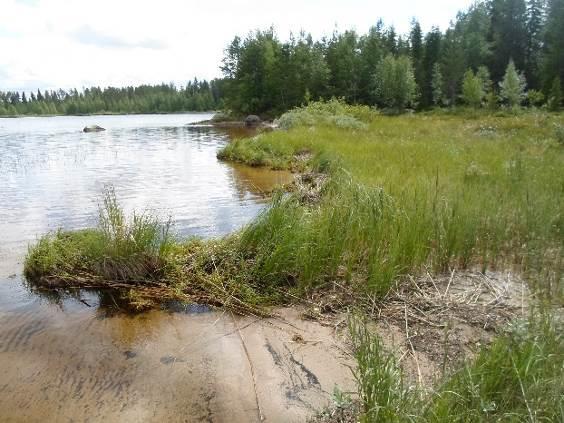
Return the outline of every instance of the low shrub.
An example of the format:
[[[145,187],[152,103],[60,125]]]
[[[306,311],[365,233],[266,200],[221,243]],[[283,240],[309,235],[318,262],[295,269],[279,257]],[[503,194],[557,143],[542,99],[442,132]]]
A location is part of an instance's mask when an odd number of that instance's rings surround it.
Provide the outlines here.
[[[277,122],[280,128],[285,129],[289,129],[302,126],[329,125],[344,129],[362,130],[367,128],[367,124],[371,122],[375,115],[377,114],[375,110],[367,106],[353,105],[349,105],[342,101],[335,99],[325,102],[314,102],[304,106],[296,108],[282,115]]]

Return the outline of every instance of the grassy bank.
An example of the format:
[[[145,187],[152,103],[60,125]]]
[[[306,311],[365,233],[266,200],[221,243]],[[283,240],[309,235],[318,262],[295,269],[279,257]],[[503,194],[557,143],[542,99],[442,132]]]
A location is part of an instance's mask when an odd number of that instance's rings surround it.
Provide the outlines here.
[[[416,277],[429,275],[427,296],[437,294],[431,313],[445,297],[454,276],[438,290],[431,275],[471,269],[481,272],[512,269],[525,277],[536,300],[545,306],[546,318],[532,314],[529,322],[513,328],[476,352],[476,358],[444,373],[434,385],[425,389],[406,382],[398,359],[385,349],[378,338],[357,321],[352,323],[352,347],[359,366],[356,372],[359,389],[358,411],[362,421],[555,421],[563,417],[561,376],[564,364],[558,311],[552,318],[550,310],[560,310],[564,302],[563,270],[564,224],[564,115],[533,112],[495,116],[453,113],[383,116],[370,109],[330,102],[292,111],[280,119],[281,130],[234,141],[218,153],[220,158],[252,165],[296,170],[302,173],[292,191],[275,193],[270,206],[243,230],[224,238],[177,240],[170,238],[167,224],[146,214],[126,218],[110,191],[102,205],[98,229],[76,232],[60,232],[44,236],[29,252],[25,265],[27,279],[42,286],[113,286],[126,289],[129,300],[140,307],[163,298],[176,298],[232,308],[242,313],[263,314],[266,306],[321,296],[330,291],[340,304],[355,305],[372,314],[386,301],[390,288],[400,283],[404,292],[413,282],[419,296],[426,289]],[[406,340],[409,297],[404,296]],[[450,323],[433,320],[430,324],[447,330]],[[488,311],[487,304],[470,312]],[[429,300],[416,305],[429,307]]]
[[[464,268],[475,265],[482,268],[518,266],[521,271],[534,271],[550,295],[562,298],[562,257],[564,218],[564,151],[559,133],[564,125],[563,116],[529,113],[517,116],[468,118],[443,115],[421,115],[392,117],[371,115],[362,109],[361,120],[345,111],[336,111],[357,120],[352,129],[325,124],[313,125],[299,121],[290,131],[279,131],[232,143],[219,154],[225,159],[278,168],[304,168],[302,157],[311,157],[310,166],[332,175],[318,204],[305,206],[294,196],[278,199],[271,209],[244,231],[242,239],[245,248],[257,253],[257,271],[262,279],[280,283],[295,279],[302,288],[314,287],[336,278],[345,280],[359,289],[375,293],[384,293],[399,276],[421,272],[425,265],[437,272],[453,267]]]

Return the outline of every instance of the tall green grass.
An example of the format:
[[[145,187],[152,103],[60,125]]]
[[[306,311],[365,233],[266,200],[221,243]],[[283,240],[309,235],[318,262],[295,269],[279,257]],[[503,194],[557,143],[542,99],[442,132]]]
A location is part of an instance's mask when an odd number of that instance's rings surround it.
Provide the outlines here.
[[[117,201],[114,190],[110,188],[105,192],[99,211],[99,223],[97,228],[77,231],[59,231],[42,236],[36,244],[30,247],[24,265],[25,276],[32,282],[47,278],[50,284],[66,284],[70,281],[79,285],[80,279],[87,283],[97,279],[136,283],[151,279],[157,279],[163,275],[166,259],[172,245],[170,233],[170,222],[163,222],[149,213],[134,213],[128,218]]]
[[[416,416],[420,415],[420,410],[416,410],[420,402],[419,392],[410,390],[394,354],[385,350],[379,338],[369,331],[362,320],[357,316],[352,316],[349,320],[349,326],[353,349],[353,353],[357,363],[354,375],[357,383],[359,398],[361,403],[362,411],[360,418],[360,422],[395,422],[415,420]]]
[[[393,354],[385,350],[377,336],[369,332],[359,318],[352,318],[350,326],[354,353],[358,366],[355,370],[362,410],[360,422],[481,422],[494,421],[561,422],[564,418],[564,382],[561,375],[564,370],[564,342],[561,324],[541,313],[528,321],[516,322],[510,332],[496,339],[490,346],[483,348],[476,358],[426,392],[409,386]]]
[[[556,138],[553,128],[563,120],[562,115],[530,113],[516,116],[469,119],[459,116],[431,116],[421,115],[390,117],[372,114],[367,128],[357,130],[341,129],[322,120],[314,124],[299,125],[288,131],[279,131],[232,143],[219,155],[224,158],[257,164],[292,168],[299,157],[308,152],[311,157],[310,166],[332,169],[330,181],[319,203],[306,207],[294,197],[282,197],[243,233],[241,249],[253,251],[257,256],[255,272],[262,281],[292,282],[305,289],[318,286],[336,277],[358,282],[357,287],[381,294],[401,275],[420,271],[424,266],[440,271],[453,267],[478,266],[482,268],[519,266],[520,271],[538,273],[549,266],[552,271],[543,284],[553,296],[562,294],[562,255],[564,243],[564,150]]]

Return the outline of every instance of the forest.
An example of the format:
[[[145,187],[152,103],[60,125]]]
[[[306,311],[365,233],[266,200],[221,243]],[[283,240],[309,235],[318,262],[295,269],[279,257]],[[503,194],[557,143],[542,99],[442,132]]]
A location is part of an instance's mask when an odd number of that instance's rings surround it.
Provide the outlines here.
[[[502,105],[515,106],[521,105],[559,107],[561,103],[561,83],[564,79],[564,0],[491,0],[476,3],[466,11],[459,13],[446,31],[442,32],[436,27],[424,34],[418,20],[412,20],[410,34],[402,35],[380,20],[364,35],[351,30],[314,41],[311,35],[303,32],[285,42],[279,41],[273,28],[252,33],[245,38],[235,37],[226,50],[222,66],[225,79],[225,102],[227,108],[237,114],[254,113],[273,116],[309,101],[337,97],[353,104],[363,104],[390,109],[444,107],[465,104],[474,107],[486,106],[496,108]]]
[[[158,113],[225,109],[236,117],[251,113],[267,118],[275,117],[294,107],[318,100],[339,98],[350,104],[363,104],[395,111],[464,105],[474,108],[518,107],[522,105],[556,110],[561,106],[564,75],[564,0],[489,0],[476,2],[468,10],[460,12],[444,32],[435,26],[425,34],[415,18],[408,34],[400,34],[380,20],[363,35],[351,30],[337,32],[316,41],[306,31],[293,35],[286,42],[279,39],[274,28],[252,32],[244,38],[236,36],[225,50],[221,66],[223,78],[210,81],[192,81],[179,88],[171,84],[120,88],[93,88],[25,93],[0,91],[0,115],[33,115],[119,113]]]
[[[104,89],[97,87],[86,88],[80,93],[76,88],[69,91],[60,89],[56,91],[39,91],[29,93],[12,91],[4,92],[0,91],[0,116],[31,115],[77,115],[106,113],[110,114],[135,113],[170,113],[186,111],[207,111],[217,109],[220,105],[220,87],[221,81],[213,80],[209,82],[196,80],[187,82],[186,87],[178,88],[171,84],[163,84],[154,86],[148,85],[120,88],[109,87]]]

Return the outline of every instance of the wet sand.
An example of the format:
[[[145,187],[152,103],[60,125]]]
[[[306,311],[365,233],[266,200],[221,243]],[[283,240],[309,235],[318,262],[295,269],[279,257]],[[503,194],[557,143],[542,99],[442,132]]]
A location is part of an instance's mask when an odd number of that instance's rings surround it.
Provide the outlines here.
[[[20,293],[19,306],[0,313],[0,420],[4,422],[84,421],[157,422],[252,422],[262,420],[272,422],[301,422],[317,410],[329,403],[335,384],[345,391],[354,387],[347,351],[334,336],[333,329],[300,319],[298,310],[278,310],[280,317],[272,319],[240,317],[196,307],[184,312],[157,310],[134,316],[119,314],[108,316],[104,310],[98,308],[93,294],[55,304]],[[15,279],[7,285],[19,283]]]

